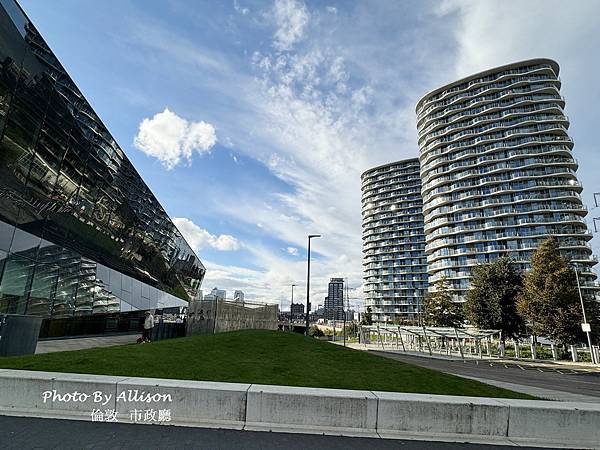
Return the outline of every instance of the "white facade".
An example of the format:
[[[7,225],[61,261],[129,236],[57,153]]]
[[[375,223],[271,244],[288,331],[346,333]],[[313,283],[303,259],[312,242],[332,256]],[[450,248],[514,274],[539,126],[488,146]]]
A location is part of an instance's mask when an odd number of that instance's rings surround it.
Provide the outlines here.
[[[547,59],[535,59],[491,69],[444,86],[424,96],[416,106],[428,272],[430,285],[444,276],[448,281],[457,301],[463,300],[470,281],[471,268],[477,264],[490,262],[502,256],[509,256],[519,263],[522,269],[527,269],[533,252],[548,235],[556,235],[563,256],[578,264],[587,289],[595,285],[592,267],[597,262],[592,256],[588,242],[591,238],[585,219],[587,212],[580,195],[583,188],[575,175],[578,165],[572,154],[573,142],[568,133],[569,121],[564,112],[565,100],[560,94],[559,68],[557,62]]]
[[[416,319],[427,289],[427,272],[423,223],[420,172],[418,159],[415,158],[388,164],[370,169],[362,174],[362,228],[363,250],[363,279],[365,299],[365,307],[371,307],[373,320],[382,322],[391,321],[397,318],[408,319]]]

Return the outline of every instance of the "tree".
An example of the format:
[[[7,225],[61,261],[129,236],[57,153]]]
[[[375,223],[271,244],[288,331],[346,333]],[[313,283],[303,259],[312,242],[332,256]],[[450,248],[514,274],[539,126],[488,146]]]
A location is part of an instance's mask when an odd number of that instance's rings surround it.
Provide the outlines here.
[[[564,346],[582,341],[584,336],[580,326],[583,319],[575,273],[568,263],[560,254],[557,239],[552,235],[543,242],[533,255],[531,261],[532,268],[524,277],[523,289],[517,300],[517,308],[519,312],[529,323],[534,334],[546,336]],[[590,317],[596,317],[595,305],[590,300],[585,300],[586,311],[590,311]]]
[[[429,326],[448,327],[462,327],[464,318],[461,305],[453,301],[445,279],[440,279],[435,284],[436,291],[430,293],[425,297],[423,305],[424,307],[424,318],[425,324]]]
[[[502,329],[502,341],[508,336],[516,337],[524,330],[524,323],[517,311],[517,297],[522,290],[523,278],[521,273],[510,258],[504,257],[489,264],[478,265],[472,270],[471,288],[467,293],[464,308],[465,315],[471,324],[479,328],[488,329]]]
[[[308,332],[308,336],[315,337],[320,337],[325,335],[323,331],[318,327],[315,325],[314,325],[310,327]]]
[[[367,307],[365,312],[364,312],[361,320],[361,324],[364,325],[372,325],[372,311],[371,307]]]

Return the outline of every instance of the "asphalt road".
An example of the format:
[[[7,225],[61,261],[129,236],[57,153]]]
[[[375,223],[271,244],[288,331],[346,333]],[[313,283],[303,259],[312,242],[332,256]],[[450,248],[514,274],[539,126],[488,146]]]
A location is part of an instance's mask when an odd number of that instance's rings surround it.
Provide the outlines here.
[[[483,448],[494,450],[513,450],[515,447],[474,444],[378,439],[297,434],[224,430],[154,425],[139,425],[119,423],[100,423],[66,420],[0,416],[0,448],[7,449],[114,449],[120,448],[135,449],[156,449],[160,448],[179,449],[205,449],[218,450],[222,449],[253,450],[284,449],[288,450],[323,449],[331,450],[374,449],[439,450],[462,449],[473,450]]]
[[[551,368],[530,363],[516,364],[482,360],[478,361],[474,360],[447,360],[377,351],[369,351],[378,355],[416,365],[457,375],[461,375],[524,385],[596,397],[600,397],[600,373],[580,370],[572,370],[565,366]]]

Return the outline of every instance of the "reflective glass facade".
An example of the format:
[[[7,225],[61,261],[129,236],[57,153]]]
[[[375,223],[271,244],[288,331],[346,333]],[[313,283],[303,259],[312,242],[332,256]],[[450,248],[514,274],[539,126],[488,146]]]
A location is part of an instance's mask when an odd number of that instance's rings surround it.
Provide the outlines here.
[[[183,305],[196,297],[206,270],[43,39],[13,0],[0,0],[0,312],[40,315],[46,317],[67,317]]]
[[[362,174],[362,228],[363,250],[363,280],[365,299],[365,306],[371,306],[374,320],[383,322],[398,319],[414,320],[420,310],[424,295],[427,291],[427,268],[425,250],[424,224],[423,220],[419,160],[415,158],[396,162],[370,169]]]
[[[518,262],[522,269],[528,269],[531,254],[548,235],[557,235],[563,256],[579,265],[588,294],[593,295],[597,287],[592,267],[597,262],[592,256],[588,242],[591,238],[585,222],[586,211],[580,195],[583,188],[575,176],[578,165],[572,154],[573,142],[568,134],[569,120],[564,114],[565,101],[560,94],[559,66],[554,60],[536,59],[508,65],[474,75],[438,89],[422,98],[416,107],[428,271],[430,285],[443,276],[449,281],[456,300],[462,301],[469,285],[471,268],[477,264],[489,262],[501,256],[510,256]]]

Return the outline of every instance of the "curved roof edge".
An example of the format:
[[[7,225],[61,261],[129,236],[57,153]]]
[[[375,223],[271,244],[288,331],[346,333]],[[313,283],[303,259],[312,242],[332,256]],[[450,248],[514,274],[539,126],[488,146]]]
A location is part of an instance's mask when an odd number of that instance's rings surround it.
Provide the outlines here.
[[[429,92],[420,98],[415,107],[415,111],[418,112],[418,109],[425,99],[442,91],[465,82],[470,79],[484,76],[496,72],[525,65],[538,64],[544,64],[542,63],[550,64],[558,77],[560,68],[558,63],[554,60],[549,58],[535,58],[533,59],[519,61],[496,67],[485,70],[462,78],[437,88]]]
[[[406,163],[414,161],[418,163],[419,163],[419,158],[417,157],[412,157],[414,158],[409,158],[401,160],[391,162],[387,163],[365,170],[361,175],[361,179],[367,174],[378,169],[389,166],[402,163]]]

